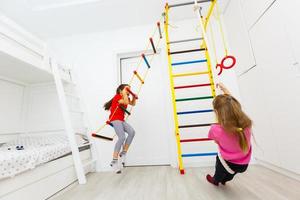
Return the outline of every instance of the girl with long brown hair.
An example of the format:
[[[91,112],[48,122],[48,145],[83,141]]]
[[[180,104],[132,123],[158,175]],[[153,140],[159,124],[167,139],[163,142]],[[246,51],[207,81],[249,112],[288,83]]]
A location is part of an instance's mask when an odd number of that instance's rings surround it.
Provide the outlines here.
[[[247,168],[251,158],[252,149],[251,144],[251,132],[252,122],[250,118],[243,112],[241,105],[229,92],[224,85],[220,83],[216,86],[222,90],[224,94],[216,96],[213,102],[213,106],[217,119],[218,123],[211,126],[208,136],[209,138],[214,140],[217,144],[219,149],[219,153],[216,159],[215,173],[213,177],[208,174],[206,177],[207,181],[217,186],[221,182],[224,186],[227,181],[232,180],[234,176],[238,173],[245,172]]]
[[[110,111],[109,121],[112,125],[118,137],[118,140],[115,145],[113,154],[113,158],[110,164],[110,166],[114,169],[116,173],[121,173],[121,168],[118,161],[118,157],[120,157],[123,166],[125,166],[125,158],[130,145],[135,135],[135,130],[124,120],[125,116],[125,110],[129,104],[133,106],[137,103],[135,97],[130,100],[129,95],[128,89],[131,87],[127,84],[120,84],[117,89],[115,96],[109,101],[104,104],[104,109]],[[125,132],[128,136],[126,137]],[[120,153],[121,147],[122,151]]]

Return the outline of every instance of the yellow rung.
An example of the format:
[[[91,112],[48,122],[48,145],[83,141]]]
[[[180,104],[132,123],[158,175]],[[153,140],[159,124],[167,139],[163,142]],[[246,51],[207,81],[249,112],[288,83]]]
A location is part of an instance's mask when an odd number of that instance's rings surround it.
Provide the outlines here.
[[[142,84],[144,84],[144,80],[142,78],[137,72],[138,71],[134,71],[135,76],[139,79]]]
[[[205,74],[209,74],[209,71],[204,71],[206,72],[200,72],[186,73],[177,74],[173,74],[173,77],[177,77],[192,76]]]

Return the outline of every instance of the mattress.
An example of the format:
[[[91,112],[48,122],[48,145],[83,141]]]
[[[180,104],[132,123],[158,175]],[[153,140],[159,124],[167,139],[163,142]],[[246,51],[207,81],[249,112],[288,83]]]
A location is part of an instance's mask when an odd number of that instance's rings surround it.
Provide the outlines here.
[[[70,146],[66,135],[60,134],[55,135],[27,137],[24,136],[14,140],[8,142],[4,144],[0,147],[0,179],[9,178],[26,171],[32,169],[42,164],[66,155],[70,153]],[[87,141],[83,139],[77,143],[83,144]]]

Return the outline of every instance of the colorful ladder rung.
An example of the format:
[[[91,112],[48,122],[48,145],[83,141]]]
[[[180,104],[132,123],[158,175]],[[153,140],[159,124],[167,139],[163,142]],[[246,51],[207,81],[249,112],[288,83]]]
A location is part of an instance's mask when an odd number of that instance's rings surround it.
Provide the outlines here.
[[[167,43],[169,44],[174,44],[178,43],[189,42],[194,41],[203,40],[202,36],[201,38],[195,38],[189,39],[181,40],[171,41]]]
[[[187,128],[202,127],[210,126],[214,123],[209,123],[205,124],[198,124],[186,125],[182,125],[178,127],[180,128]]]
[[[179,86],[174,87],[174,89],[180,89],[189,88],[200,87],[211,86],[211,84],[209,83],[205,84],[197,84],[193,85]]]
[[[194,1],[190,1],[192,2],[181,3],[168,5],[168,8],[181,7],[182,6],[193,5],[194,3]],[[198,0],[197,3],[200,4],[200,3],[204,3],[209,2],[214,0]]]
[[[211,156],[215,156],[219,154],[216,152],[212,152],[210,153],[199,153],[187,154],[183,154],[180,156],[185,157],[198,157]]]
[[[181,139],[180,142],[182,143],[191,142],[195,142],[208,141],[212,141],[212,139],[208,138],[198,138],[194,139]]]
[[[144,84],[144,80],[142,78],[137,72],[138,71],[134,71],[134,75],[139,79],[142,84]]]
[[[182,62],[172,63],[172,66],[185,65],[199,63],[207,62],[207,60],[205,59],[201,60],[197,60],[191,61]]]
[[[191,111],[177,112],[177,115],[182,115],[191,114],[204,113],[213,112],[213,110],[211,109],[207,109],[209,110],[199,110]]]
[[[145,55],[146,54],[143,54],[141,55],[147,66],[149,69],[151,67]]]
[[[199,72],[187,73],[176,74],[173,74],[173,77],[178,77],[193,76],[198,75],[209,74],[209,72],[207,71],[203,72]]]
[[[157,22],[157,25],[159,32],[160,39],[162,39],[162,33],[161,29],[160,22]]]
[[[157,53],[153,40],[153,38],[151,38],[149,39],[154,53],[155,55]]]
[[[111,141],[113,141],[113,138],[101,135],[95,134],[97,133],[92,133],[92,137],[94,137],[106,140]]]
[[[110,121],[106,121],[106,124],[111,125],[109,126],[113,127],[113,125]]]
[[[136,99],[138,99],[138,96],[134,93],[128,88],[127,87],[127,91]]]
[[[215,97],[211,96],[203,96],[205,97],[200,97],[186,98],[176,99],[175,101],[177,102],[188,101],[199,100],[212,99]]]
[[[205,51],[207,49],[205,48],[201,48],[197,49],[194,49],[181,51],[169,52],[168,51],[169,55],[180,54],[188,53],[201,51]]]
[[[120,105],[119,106],[123,111],[129,115],[131,115],[131,113],[130,112],[126,110],[126,108]]]

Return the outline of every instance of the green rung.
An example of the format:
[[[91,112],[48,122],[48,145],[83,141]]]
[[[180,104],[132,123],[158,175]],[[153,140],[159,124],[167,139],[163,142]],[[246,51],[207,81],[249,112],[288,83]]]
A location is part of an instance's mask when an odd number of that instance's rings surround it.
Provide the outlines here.
[[[190,98],[186,98],[176,99],[176,102],[185,101],[189,101],[198,100],[211,99],[215,97],[212,96],[206,96],[202,97],[198,97]]]

